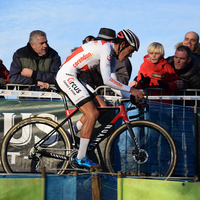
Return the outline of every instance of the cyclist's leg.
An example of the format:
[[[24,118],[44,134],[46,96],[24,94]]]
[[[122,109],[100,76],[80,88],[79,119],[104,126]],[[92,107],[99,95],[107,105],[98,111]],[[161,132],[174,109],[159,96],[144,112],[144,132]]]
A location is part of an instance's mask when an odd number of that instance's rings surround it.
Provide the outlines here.
[[[96,107],[101,106],[106,106],[106,104],[104,100],[98,95],[97,94],[93,100],[94,103]]]
[[[106,104],[102,98],[98,95],[97,95],[92,99],[95,106],[96,107],[106,106]],[[99,118],[100,117],[107,111],[105,110],[101,110],[99,114]],[[82,123],[83,125],[85,118],[84,114],[80,119],[80,120]]]
[[[67,69],[61,68],[58,72],[56,78],[57,84],[60,90],[61,89],[66,94],[68,98],[75,106],[80,107],[79,102],[83,102],[86,103],[86,102],[91,100],[90,90],[86,87],[86,83],[85,83],[81,81],[77,78],[76,71],[71,71],[70,68],[65,68]],[[76,133],[77,133],[81,130],[84,120],[84,115],[81,119],[74,124],[73,128],[75,132]],[[67,133],[71,134],[71,130],[69,129],[68,128]]]
[[[107,105],[103,99],[98,95],[97,94],[93,100],[94,103],[96,107],[101,106],[99,107],[106,106]],[[106,110],[103,109],[99,111],[100,113],[99,112],[99,117],[102,117],[104,115],[107,110],[105,109]]]
[[[83,125],[81,129],[81,133],[80,146],[78,153],[77,158],[80,159],[84,158],[86,155],[87,147],[91,137],[93,130],[94,126],[99,115],[99,113],[92,101],[88,102],[82,106],[81,106],[79,110],[83,113],[83,116],[84,120]]]
[[[93,91],[90,90],[89,92],[92,94],[92,99],[95,106],[96,107],[106,106],[106,104],[102,98],[98,95],[97,96],[92,88]],[[80,131],[85,120],[85,115],[82,115],[82,116],[79,121],[76,122],[73,127],[76,134]],[[101,117],[106,111],[107,110],[101,110],[100,112],[100,116],[98,117]],[[70,129],[69,129],[66,131],[70,134],[71,134],[70,131]]]
[[[85,167],[89,167],[97,164],[92,162],[87,158],[86,160],[86,152],[87,148],[96,120],[98,119],[99,113],[94,104],[92,100],[92,96],[82,83],[77,79],[76,74],[74,76],[71,72],[69,73],[63,73],[62,70],[57,73],[57,77],[56,79],[59,86],[69,97],[75,106],[76,105],[83,114],[83,125],[81,129],[81,135],[80,146],[81,152],[79,149],[78,154],[78,158],[80,158],[81,159],[76,159],[79,165],[82,164],[81,166]],[[82,161],[83,158],[83,163]]]
[[[84,167],[99,167],[101,166],[96,163],[95,163],[88,159],[88,158],[86,155],[88,145],[93,131],[94,126],[99,115],[99,111],[96,108],[93,102],[94,101],[89,101],[80,107],[79,109],[83,114],[84,121],[82,126],[81,131],[80,145],[77,157],[75,159],[79,165],[79,166]]]
[[[91,101],[89,102],[88,102],[79,108],[79,109],[83,114],[83,119],[84,119],[82,128],[81,129],[81,137],[88,138],[90,138],[92,134],[93,129],[97,119],[98,119],[99,113],[99,112],[96,108],[93,102]]]
[[[102,106],[106,106],[106,103],[104,101],[96,92],[91,86],[84,82],[85,81],[80,80],[80,81],[85,87],[88,91],[92,98],[93,102],[96,107]],[[101,114],[102,116],[105,111],[101,110],[100,116]],[[81,118],[82,123],[84,120],[84,118]]]
[[[82,119],[79,119],[73,126],[74,133],[76,134],[81,130],[83,123]],[[71,131],[69,127],[66,131],[69,135],[71,135]]]
[[[100,113],[99,112],[96,108],[96,107],[101,106],[106,106],[106,104],[100,96],[96,95],[94,99],[93,97],[93,101],[88,102],[82,106],[81,106],[79,110],[83,113],[83,115],[81,119],[82,122],[83,120],[83,125],[81,129],[80,147],[79,148],[78,154],[76,160],[80,166],[89,167],[101,167],[98,164],[93,162],[86,157],[87,148],[93,131],[95,123],[99,116],[99,114],[101,114],[101,115],[105,113],[105,111],[103,111]]]
[[[102,106],[106,106],[106,104],[102,98],[98,95],[96,93],[93,88],[84,82],[82,81],[80,81],[86,88],[88,91],[90,95],[91,93],[91,97],[95,106],[95,107]],[[78,133],[80,131],[85,120],[85,115],[82,115],[82,116],[79,121],[78,120],[74,126],[75,133]],[[101,110],[100,113],[100,117],[107,111]],[[69,132],[71,131],[69,130],[68,130]]]

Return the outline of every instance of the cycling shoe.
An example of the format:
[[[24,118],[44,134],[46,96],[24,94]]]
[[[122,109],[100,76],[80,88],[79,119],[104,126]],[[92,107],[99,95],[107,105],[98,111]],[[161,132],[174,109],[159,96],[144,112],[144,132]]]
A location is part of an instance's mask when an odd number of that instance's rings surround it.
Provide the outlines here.
[[[100,165],[96,163],[95,163],[86,156],[87,157],[85,157],[81,159],[75,158],[75,160],[80,167],[91,168],[100,168]]]

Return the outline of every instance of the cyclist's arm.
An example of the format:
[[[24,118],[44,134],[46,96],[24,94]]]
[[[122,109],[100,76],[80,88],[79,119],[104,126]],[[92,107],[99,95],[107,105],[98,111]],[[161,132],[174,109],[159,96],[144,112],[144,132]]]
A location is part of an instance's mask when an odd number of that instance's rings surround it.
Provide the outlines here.
[[[117,90],[121,90],[127,92],[129,92],[131,88],[130,86],[126,85],[123,84],[116,79],[116,75],[114,79],[113,76],[112,78],[113,74],[115,71],[116,59],[112,57],[113,52],[111,47],[109,45],[105,45],[102,47],[102,51],[100,57],[100,68],[104,84],[112,88]],[[112,76],[111,77],[111,72],[112,74]]]
[[[130,98],[131,93],[129,92],[122,91],[111,88],[111,90],[115,92],[115,94],[116,94],[123,97],[123,98],[128,99]]]
[[[120,90],[117,90],[112,88],[110,89],[116,93],[114,94],[116,94],[123,97],[124,98],[129,99],[131,94],[132,93],[124,91]],[[112,78],[117,79],[116,74],[115,73],[111,73],[111,77],[114,77]]]

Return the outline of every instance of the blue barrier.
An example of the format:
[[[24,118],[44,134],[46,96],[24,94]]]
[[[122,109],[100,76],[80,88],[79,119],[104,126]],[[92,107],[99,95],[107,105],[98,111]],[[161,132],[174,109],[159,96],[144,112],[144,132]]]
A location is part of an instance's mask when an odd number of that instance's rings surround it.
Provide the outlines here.
[[[150,102],[149,108],[150,112],[145,114],[145,118],[155,122],[163,126],[172,136],[174,140],[177,147],[178,153],[178,161],[177,166],[175,171],[175,175],[184,177],[187,176],[191,177],[195,175],[195,141],[194,108],[192,107],[186,107],[173,104],[165,104]],[[2,100],[0,107],[0,139],[1,141],[9,127],[15,122],[30,115],[30,114],[34,115],[46,113],[52,116],[60,121],[65,115],[62,106],[62,102],[50,101],[42,102],[38,103],[37,101],[20,101],[16,100],[14,101]],[[197,113],[200,113],[200,108],[197,108]],[[119,121],[117,125],[119,125],[123,122]],[[104,149],[105,145],[100,148]],[[1,172],[2,170],[0,165]]]
[[[148,119],[157,123],[164,127],[171,135],[176,145],[178,154],[178,160],[176,170],[175,169],[174,175],[178,176],[187,177],[185,176],[191,177],[195,175],[195,147],[194,143],[195,139],[194,114],[194,108],[192,107],[187,107],[175,105],[165,104],[154,103],[150,103],[150,105],[149,110],[150,110],[149,114],[146,114],[146,119]],[[200,111],[200,108],[197,109]]]

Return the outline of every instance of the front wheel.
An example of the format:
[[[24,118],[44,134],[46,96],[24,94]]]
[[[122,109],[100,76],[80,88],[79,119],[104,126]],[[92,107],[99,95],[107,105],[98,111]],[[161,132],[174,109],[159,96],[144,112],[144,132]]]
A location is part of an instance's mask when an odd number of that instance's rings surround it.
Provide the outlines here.
[[[136,138],[138,144],[140,148],[140,153],[138,157],[135,153],[135,146],[131,138],[128,130],[126,124],[124,124],[117,129],[111,136],[106,146],[105,155],[105,159],[106,165],[110,173],[115,173],[119,172],[126,173],[138,176],[147,176],[164,177],[171,176],[175,168],[177,160],[177,153],[175,145],[173,140],[169,134],[164,128],[157,124],[146,120],[137,120],[135,121],[131,121],[131,126]]]
[[[52,173],[63,174],[69,163],[68,159],[62,159],[67,157],[71,148],[71,143],[69,138],[62,127],[56,128],[59,125],[55,122],[46,118],[33,117],[21,121],[12,127],[8,132],[4,138],[2,142],[1,153],[1,162],[4,169],[7,173],[42,173],[42,167],[45,167],[47,173]],[[54,130],[52,135],[48,138],[39,146],[35,149],[34,145],[48,134],[48,133]],[[50,156],[54,154],[54,158]]]

